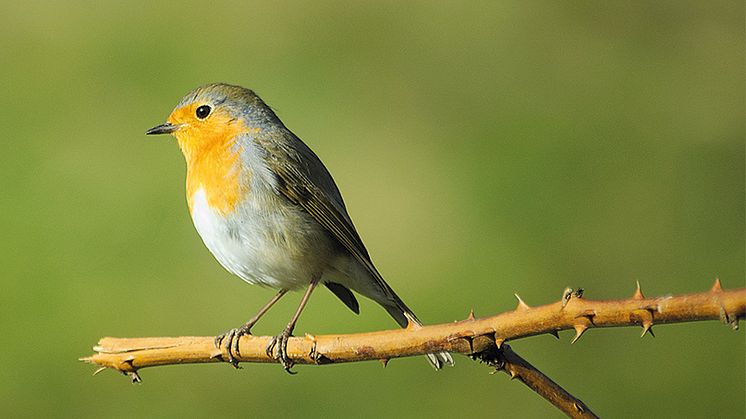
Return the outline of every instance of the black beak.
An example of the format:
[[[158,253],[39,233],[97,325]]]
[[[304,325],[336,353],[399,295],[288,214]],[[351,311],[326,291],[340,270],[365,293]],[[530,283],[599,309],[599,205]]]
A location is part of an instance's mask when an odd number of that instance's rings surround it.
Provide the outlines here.
[[[179,125],[174,125],[169,123],[165,123],[154,127],[146,131],[146,135],[171,134],[179,128]]]

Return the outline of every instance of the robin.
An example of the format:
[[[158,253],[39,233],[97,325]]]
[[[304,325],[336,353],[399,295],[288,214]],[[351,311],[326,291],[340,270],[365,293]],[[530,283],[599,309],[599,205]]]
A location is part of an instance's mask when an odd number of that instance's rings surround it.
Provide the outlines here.
[[[258,313],[244,324],[215,337],[215,347],[224,348],[229,362],[236,368],[240,337],[249,334],[256,323],[288,291],[307,287],[295,313],[283,331],[272,339],[267,348],[267,355],[278,360],[288,372],[293,365],[285,348],[300,315],[316,286],[321,283],[355,313],[359,313],[359,305],[352,290],[378,303],[404,328],[410,323],[420,325],[418,319],[385,281],[374,265],[348,214],[341,195],[332,177],[316,154],[284,125],[269,106],[251,90],[237,86],[219,83],[198,87],[182,98],[165,123],[147,130],[146,135],[174,134],[185,158],[187,167],[186,190],[189,210],[194,224],[205,245],[225,269],[249,283],[271,287],[279,291]],[[452,357],[446,351],[427,355],[429,361],[437,370],[445,363],[453,365]]]

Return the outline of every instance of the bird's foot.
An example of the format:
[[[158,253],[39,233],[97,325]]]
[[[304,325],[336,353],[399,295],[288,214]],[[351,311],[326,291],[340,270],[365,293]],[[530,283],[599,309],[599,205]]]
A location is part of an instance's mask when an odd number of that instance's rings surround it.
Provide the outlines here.
[[[277,360],[281,363],[286,372],[292,374],[296,374],[291,369],[294,363],[287,355],[287,346],[289,338],[292,336],[292,328],[285,328],[281,334],[273,337],[266,349],[266,353],[268,356]]]
[[[240,355],[239,345],[240,337],[242,336],[251,334],[250,330],[252,325],[247,323],[240,327],[231,329],[215,337],[214,342],[216,348],[221,349],[221,345],[224,348],[227,354],[227,360],[234,368],[239,369],[239,363],[237,359]]]

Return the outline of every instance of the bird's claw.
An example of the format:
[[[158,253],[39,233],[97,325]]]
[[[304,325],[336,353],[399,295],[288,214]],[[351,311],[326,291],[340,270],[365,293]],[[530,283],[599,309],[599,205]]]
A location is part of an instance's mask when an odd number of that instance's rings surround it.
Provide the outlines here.
[[[215,337],[214,342],[216,348],[221,349],[221,345],[224,348],[227,355],[227,360],[234,368],[239,369],[239,362],[237,359],[240,355],[239,345],[240,337],[246,335],[250,335],[250,325],[245,325],[238,328],[231,329]]]
[[[282,333],[272,338],[266,349],[267,356],[277,360],[281,363],[286,372],[292,374],[296,374],[291,369],[294,364],[294,362],[288,357],[287,350],[288,339],[292,336],[292,330],[287,328]]]

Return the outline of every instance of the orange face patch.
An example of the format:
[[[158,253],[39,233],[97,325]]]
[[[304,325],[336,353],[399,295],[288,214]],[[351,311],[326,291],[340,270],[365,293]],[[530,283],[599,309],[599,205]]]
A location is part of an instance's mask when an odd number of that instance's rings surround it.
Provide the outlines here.
[[[186,184],[188,204],[191,212],[193,195],[200,189],[204,190],[209,206],[224,215],[231,212],[247,190],[240,182],[240,172],[239,151],[234,148],[236,136],[249,130],[241,120],[232,118],[225,110],[216,107],[206,119],[200,120],[194,115],[199,103],[192,103],[176,109],[168,118],[169,123],[181,126],[174,134],[185,157],[187,165],[187,177]]]

